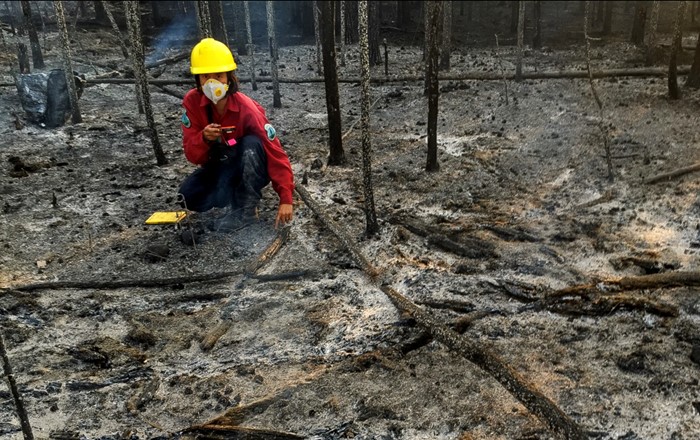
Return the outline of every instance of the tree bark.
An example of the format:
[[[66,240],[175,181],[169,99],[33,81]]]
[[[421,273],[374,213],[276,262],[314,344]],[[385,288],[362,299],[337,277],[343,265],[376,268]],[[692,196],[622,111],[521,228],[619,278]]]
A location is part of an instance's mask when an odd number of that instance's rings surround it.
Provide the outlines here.
[[[45,67],[41,48],[36,30],[32,18],[31,6],[28,0],[22,0],[21,3],[26,29],[27,28],[30,40],[30,44],[34,69],[42,69]]]
[[[346,16],[346,12],[347,2],[344,0],[340,0],[340,36],[341,58],[340,65],[345,67],[346,63]]]
[[[380,43],[379,39],[380,33],[380,23],[381,25],[379,10],[379,2],[375,1],[368,1],[368,15],[369,46],[370,66],[375,66],[381,64]]]
[[[521,81],[522,79],[523,49],[524,39],[524,26],[525,6],[525,2],[521,0],[518,3],[518,15],[517,38],[517,42],[518,48],[516,68],[516,81]]]
[[[250,15],[249,0],[243,1],[244,16],[246,28],[247,40],[247,45],[248,53],[251,57],[251,80],[252,88],[254,91],[258,90],[256,78],[256,71],[255,48],[252,40],[252,36],[250,19]]]
[[[613,11],[615,3],[614,1],[604,1],[604,7],[603,28],[603,32],[602,30],[603,35],[610,35],[612,31],[612,21]]]
[[[119,43],[123,55],[125,59],[129,59],[129,53],[126,45],[122,37],[122,35],[117,23],[109,9],[109,5],[107,4],[105,0],[100,0],[95,2],[96,4],[100,4],[103,12],[107,18]]]
[[[669,66],[668,84],[669,90],[669,95],[670,99],[675,100],[680,98],[680,91],[677,78],[677,56],[682,44],[682,26],[685,8],[685,1],[679,1],[678,4],[676,17],[674,27],[674,37],[672,45]]]
[[[510,34],[516,34],[517,32],[519,16],[519,0],[511,0],[510,5],[511,5],[510,30]]]
[[[445,1],[443,8],[442,47],[440,55],[440,71],[449,71],[451,67],[450,61],[451,51],[452,29],[451,31],[452,17],[452,1]]]
[[[245,13],[243,1],[237,0],[233,1],[234,15],[234,34],[236,50],[239,55],[250,55],[246,42],[247,40],[247,26],[245,20]]]
[[[21,428],[23,434],[24,440],[33,440],[34,438],[30,423],[24,404],[23,398],[18,389],[12,369],[8,357],[4,341],[4,337],[2,333],[0,333],[0,359],[2,360],[4,376],[7,378],[12,397],[13,397],[18,416],[20,420]]]
[[[689,74],[686,81],[686,86],[690,88],[696,89],[700,88],[700,32],[698,36],[698,41],[696,47],[694,56],[694,60]]]
[[[359,25],[361,69],[361,116],[362,162],[363,183],[364,195],[364,203],[366,222],[365,232],[367,236],[374,236],[379,230],[374,201],[371,166],[372,154],[370,131],[370,79],[369,50],[368,23],[368,9],[366,0],[360,0],[358,11]]]
[[[658,23],[659,19],[660,5],[660,0],[655,0],[652,5],[648,34],[646,45],[646,50],[645,65],[650,66],[656,63],[656,52]]]
[[[95,15],[95,21],[99,24],[104,24],[108,23],[107,16],[105,12],[104,0],[93,0]]]
[[[320,26],[319,33],[322,55],[328,123],[330,152],[328,160],[328,165],[342,165],[345,161],[342,140],[341,116],[340,109],[334,33],[333,2],[328,0],[314,2],[314,7],[318,7],[319,22]]]
[[[396,1],[397,13],[397,27],[407,32],[414,31],[414,25],[411,18],[411,11],[414,1]]]
[[[428,145],[426,171],[431,172],[439,171],[439,166],[437,158],[437,124],[439,93],[438,70],[438,48],[440,29],[440,21],[442,13],[443,1],[432,1],[427,3],[426,2],[429,34],[426,61],[426,70],[428,105],[428,137],[427,141]]]
[[[54,0],[54,7],[60,36],[63,65],[68,89],[72,112],[72,120],[73,124],[82,122],[82,118],[78,102],[77,88],[76,88],[71,59],[69,39],[65,18],[63,4],[62,0]]]
[[[208,0],[200,0],[195,2],[195,6],[197,14],[198,31],[200,39],[212,37],[211,20]]]
[[[229,47],[229,43],[226,25],[224,18],[223,5],[221,0],[208,0],[212,34],[213,38],[223,43]]]
[[[27,49],[26,44],[22,43],[17,43],[17,55],[19,67],[19,74],[26,74],[31,73],[31,68],[29,60],[29,57]]]
[[[271,73],[273,85],[273,108],[282,108],[279,85],[278,74],[278,52],[277,43],[275,35],[275,19],[274,2],[271,0],[267,0],[266,4],[267,16],[268,38],[271,57]]]
[[[139,87],[143,101],[143,105],[149,129],[153,149],[157,162],[159,166],[167,164],[167,160],[161,147],[158,135],[156,128],[151,105],[146,73],[144,58],[144,52],[141,34],[141,24],[138,0],[125,0],[125,10],[127,25],[130,37],[132,49],[131,53],[134,71]]]
[[[323,66],[321,50],[321,42],[320,19],[320,15],[318,1],[316,0],[312,0],[312,6],[314,22],[314,31],[316,50],[316,58],[317,76],[323,76],[323,72],[322,67]]]
[[[638,0],[636,3],[635,12],[631,36],[631,42],[638,46],[642,46],[644,43],[645,29],[647,14],[647,0]]]
[[[534,11],[535,31],[535,35],[533,39],[533,49],[540,49],[542,45],[542,28],[541,1],[537,0],[534,3]]]

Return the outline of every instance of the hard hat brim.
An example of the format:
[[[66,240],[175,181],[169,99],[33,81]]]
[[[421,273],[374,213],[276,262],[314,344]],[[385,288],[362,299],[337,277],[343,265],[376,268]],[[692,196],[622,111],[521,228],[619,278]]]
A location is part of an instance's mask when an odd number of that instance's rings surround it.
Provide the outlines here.
[[[236,70],[237,66],[234,61],[234,63],[213,67],[191,67],[191,73],[194,75],[212,73],[218,73],[227,72],[231,71]]]

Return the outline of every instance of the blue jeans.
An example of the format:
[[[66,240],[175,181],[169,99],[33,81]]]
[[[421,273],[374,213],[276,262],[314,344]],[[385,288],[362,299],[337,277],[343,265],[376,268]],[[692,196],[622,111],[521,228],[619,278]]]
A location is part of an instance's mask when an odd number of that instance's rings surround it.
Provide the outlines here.
[[[262,190],[270,181],[267,171],[266,156],[262,142],[257,136],[247,135],[238,141],[234,147],[224,147],[218,144],[212,151],[220,151],[211,154],[208,162],[193,172],[180,186],[179,192],[182,197],[181,205],[188,210],[199,212],[203,212],[215,207],[221,208],[231,204],[233,212],[247,213],[254,211],[262,195]]]

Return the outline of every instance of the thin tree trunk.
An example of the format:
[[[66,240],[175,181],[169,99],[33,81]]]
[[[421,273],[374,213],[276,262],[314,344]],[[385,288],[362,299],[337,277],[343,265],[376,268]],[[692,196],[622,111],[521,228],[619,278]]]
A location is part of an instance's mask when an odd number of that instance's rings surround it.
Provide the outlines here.
[[[642,46],[644,43],[645,28],[647,15],[647,5],[645,0],[637,0],[636,4],[635,13],[632,30],[631,37],[631,42],[638,46]]]
[[[271,0],[267,0],[266,4],[267,14],[268,37],[271,57],[271,73],[273,84],[273,107],[278,108],[282,107],[279,87],[278,72],[278,51],[275,33],[275,21],[274,2]]]
[[[699,32],[698,39],[695,51],[694,60],[689,74],[686,81],[686,87],[696,89],[700,88],[700,34]]]
[[[361,119],[362,159],[363,184],[364,188],[364,202],[366,221],[366,227],[365,232],[367,236],[374,236],[379,230],[379,226],[377,220],[373,194],[372,173],[371,169],[372,153],[370,133],[370,76],[369,53],[368,22],[368,9],[366,0],[360,0],[358,7],[359,30],[360,40],[361,74]]]
[[[236,47],[236,51],[241,55],[249,55],[248,49],[246,44],[247,38],[247,26],[245,20],[245,6],[241,0],[232,1],[234,10],[234,35]]]
[[[345,67],[346,63],[346,40],[345,42],[346,34],[345,30],[346,26],[346,10],[347,2],[344,0],[340,0],[340,36],[341,58],[340,65]]]
[[[369,38],[370,60],[370,66],[375,66],[380,64],[381,60],[379,35],[380,37],[380,26],[379,3],[378,1],[368,1],[368,8],[369,19],[368,29],[369,33],[368,38]]]
[[[604,9],[603,26],[602,35],[610,35],[612,31],[612,20],[615,3],[614,1],[604,1]]]
[[[428,48],[426,60],[428,107],[428,148],[426,168],[426,172],[434,172],[439,170],[439,166],[437,158],[437,123],[439,94],[438,69],[440,22],[443,5],[443,1],[432,1],[425,4],[427,8],[426,13],[428,19],[429,31]]]
[[[440,71],[449,71],[451,67],[450,61],[451,51],[452,29],[451,31],[452,17],[452,1],[445,1],[443,8],[443,17],[442,40],[442,48],[440,56]]]
[[[211,20],[208,0],[200,0],[195,2],[195,6],[197,14],[197,18],[198,30],[200,39],[212,37]]]
[[[0,332],[0,358],[2,361],[4,374],[7,379],[10,391],[14,401],[18,416],[20,420],[21,428],[23,434],[24,440],[33,440],[34,438],[29,419],[27,415],[22,397],[18,389],[6,349],[4,341],[4,336]]]
[[[648,67],[656,63],[656,53],[657,35],[660,7],[660,0],[655,0],[652,5],[648,36],[646,46],[646,56],[645,63]]]
[[[669,89],[669,95],[670,99],[675,100],[680,99],[680,91],[677,78],[677,56],[682,44],[682,24],[684,16],[685,6],[686,1],[679,1],[678,4],[676,17],[674,27],[674,37],[671,50],[669,65],[668,85]]]
[[[511,0],[511,10],[510,33],[512,34],[517,34],[519,15],[519,0]]]
[[[141,33],[141,26],[138,0],[125,0],[125,8],[126,20],[131,42],[132,50],[131,50],[134,72],[140,88],[143,100],[143,104],[151,139],[153,149],[157,162],[159,166],[167,164],[167,160],[161,147],[156,128],[151,105],[146,73],[144,57],[144,51]]]
[[[314,29],[315,40],[316,50],[316,56],[317,76],[323,76],[322,66],[321,41],[319,5],[317,0],[312,0],[311,4],[313,9]]]
[[[72,120],[73,124],[82,122],[82,119],[79,106],[77,90],[72,66],[69,40],[67,27],[65,19],[63,4],[62,0],[54,0],[54,6],[57,24],[59,29],[64,70],[68,89],[72,112]]]
[[[250,20],[250,15],[249,0],[243,1],[244,15],[247,37],[247,45],[248,53],[251,57],[251,78],[252,88],[255,92],[258,88],[255,75],[256,75],[255,49],[253,44]]]
[[[519,1],[518,14],[517,41],[518,49],[516,69],[516,81],[522,81],[522,74],[524,35],[524,26],[525,6],[525,2],[522,0]]]
[[[36,30],[32,18],[31,6],[28,0],[22,0],[21,3],[26,28],[27,28],[30,40],[30,44],[34,69],[42,69],[45,67],[41,48]]]
[[[339,94],[334,35],[333,2],[329,0],[315,1],[314,7],[318,7],[319,20],[320,26],[319,33],[323,62],[326,102],[328,121],[330,154],[328,160],[328,165],[342,165],[345,161],[342,140],[341,113],[340,114]]]
[[[99,4],[102,6],[102,10],[111,25],[111,26],[121,48],[122,53],[125,59],[129,59],[129,53],[126,45],[122,37],[122,35],[117,23],[113,15],[109,9],[109,6],[105,0],[100,0],[95,2],[96,5]]]
[[[213,38],[223,43],[227,46],[229,46],[229,42],[228,37],[225,20],[224,21],[223,5],[221,0],[208,0],[209,7],[211,26]]]
[[[535,27],[536,27],[535,31],[535,35],[533,39],[533,49],[540,49],[542,45],[542,28],[541,1],[537,0],[534,3],[534,15]]]
[[[95,21],[99,24],[103,24],[108,23],[107,18],[105,11],[104,0],[95,0],[93,2],[95,14]]]
[[[26,44],[22,43],[17,43],[17,55],[19,67],[19,74],[26,74],[31,73],[31,68],[29,60],[29,57],[27,49]]]

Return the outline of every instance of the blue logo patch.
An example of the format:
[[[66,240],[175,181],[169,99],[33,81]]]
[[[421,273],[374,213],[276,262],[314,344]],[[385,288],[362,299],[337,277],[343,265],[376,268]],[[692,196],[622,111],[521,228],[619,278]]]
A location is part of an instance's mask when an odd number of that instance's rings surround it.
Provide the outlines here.
[[[274,140],[276,135],[276,131],[274,127],[271,124],[267,123],[269,124],[265,124],[264,128],[267,134],[267,136],[270,141]]]
[[[182,124],[185,128],[190,128],[191,124],[191,122],[186,113],[187,112],[183,113],[181,120]]]

